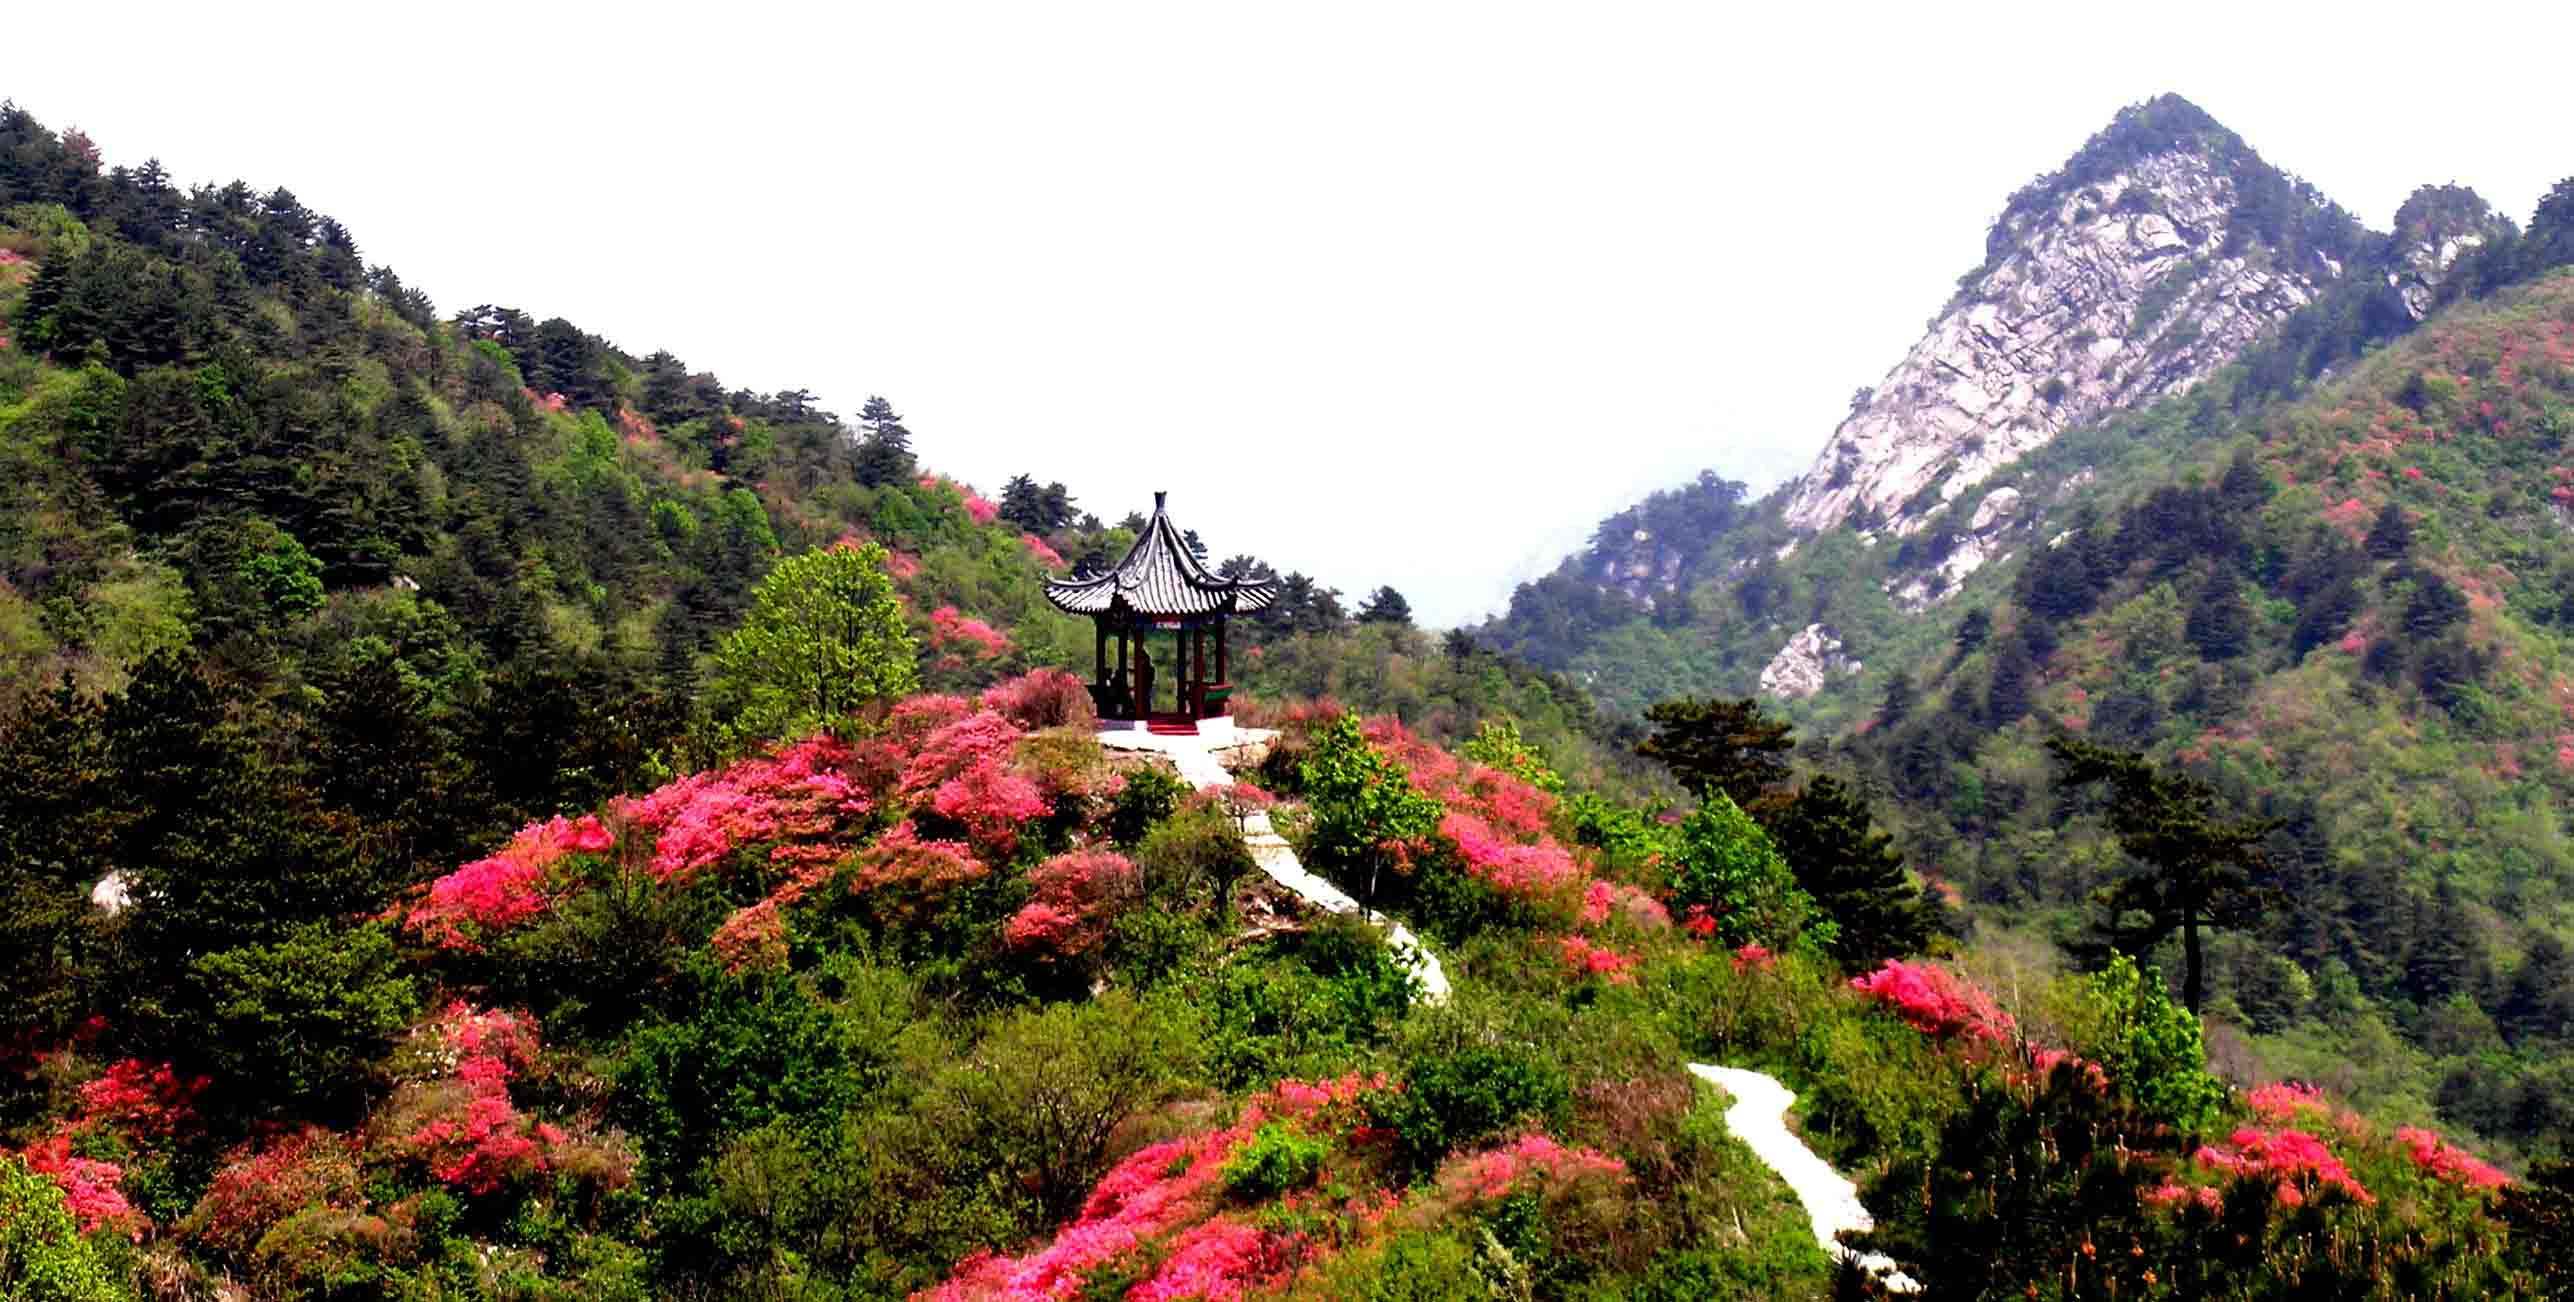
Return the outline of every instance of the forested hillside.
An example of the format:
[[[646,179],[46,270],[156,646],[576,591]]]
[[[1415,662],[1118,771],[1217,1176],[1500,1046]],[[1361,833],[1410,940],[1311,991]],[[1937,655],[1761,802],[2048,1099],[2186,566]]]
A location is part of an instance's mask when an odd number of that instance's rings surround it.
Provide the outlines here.
[[[2118,436],[2171,484],[2134,500],[2087,478],[2092,517],[2034,563],[1974,575],[1978,632],[1838,746],[1803,749],[1748,704],[1671,702],[1639,723],[1600,711],[1571,680],[1456,635],[1432,641],[1388,587],[1356,604],[1300,572],[1235,643],[1259,743],[1228,753],[1230,782],[1102,747],[1080,681],[1090,634],[1043,603],[1042,576],[1108,564],[1133,538],[1031,471],[989,498],[923,468],[892,403],[841,420],[804,391],[753,394],[556,319],[488,305],[445,316],[287,190],[174,185],[7,107],[0,114],[0,1295],[16,1298],[1813,1298],[1887,1293],[1843,1248],[1879,1251],[1933,1296],[2473,1298],[2563,1287],[2574,1167],[2537,1161],[2562,1076],[2562,955],[2505,911],[2563,921],[2552,805],[2574,774],[2574,689],[2557,665],[2564,406],[2574,365],[2574,277],[2506,292],[2360,364],[2253,442],[2161,407]],[[2072,929],[2073,896],[2120,843],[2227,847],[2215,799],[2279,812],[2310,909],[2220,934],[2208,1030],[2151,969],[2105,953],[2082,970],[1968,927],[1954,895]],[[1797,1130],[1862,1189],[1877,1230],[1833,1244],[1690,1063],[1772,1073],[1798,1091]],[[1713,477],[1603,531],[1683,558],[1619,572],[1638,597],[1740,600],[1684,558],[1763,525]],[[2055,728],[2152,746],[2213,775],[2207,792],[2089,752],[2043,776],[2033,747]],[[1445,973],[1435,989],[1385,932],[1270,866],[1277,855],[1419,931]],[[2433,1108],[2516,1143],[2500,1167],[2413,1121]],[[1877,829],[1869,783],[1894,791],[1930,890]],[[1671,600],[1666,633],[1711,609]]]

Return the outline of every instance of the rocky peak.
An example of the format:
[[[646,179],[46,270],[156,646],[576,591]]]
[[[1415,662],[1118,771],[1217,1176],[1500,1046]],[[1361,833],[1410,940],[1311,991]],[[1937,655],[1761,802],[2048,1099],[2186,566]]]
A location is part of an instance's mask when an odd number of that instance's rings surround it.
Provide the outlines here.
[[[2306,186],[2263,164],[2240,140],[2186,101],[2167,96],[2126,110],[2066,165],[2015,194],[1987,238],[1987,257],[1905,358],[1855,404],[1809,472],[1789,488],[1783,515],[1792,527],[1812,533],[1850,522],[1867,531],[1918,532],[1935,510],[2068,428],[2192,387],[2338,277],[2366,236],[2353,221]]]
[[[1830,678],[1856,672],[1863,666],[1843,653],[1843,643],[1835,631],[1825,624],[1808,624],[1788,641],[1764,668],[1758,681],[1763,692],[1778,699],[1800,699],[1817,694]]]
[[[2443,279],[2463,254],[2496,239],[2513,235],[2513,225],[2470,188],[2451,184],[2416,188],[2396,214],[2387,272],[2387,283],[2399,293],[2411,318],[2419,322],[2433,306]]]

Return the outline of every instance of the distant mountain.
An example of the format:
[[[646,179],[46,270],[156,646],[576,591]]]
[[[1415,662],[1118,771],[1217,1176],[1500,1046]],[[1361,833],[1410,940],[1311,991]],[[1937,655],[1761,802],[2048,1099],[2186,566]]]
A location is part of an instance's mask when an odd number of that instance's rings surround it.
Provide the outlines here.
[[[1478,635],[1572,675],[1621,713],[1673,695],[1762,695],[1801,727],[1818,764],[1859,768],[1889,807],[1910,860],[1995,921],[2076,940],[2121,860],[2084,802],[2060,794],[2041,741],[2069,731],[2188,768],[2246,810],[2280,820],[2270,850],[2281,904],[2261,926],[2220,946],[2217,1012],[2265,1071],[2324,1076],[2358,1096],[2544,1151],[2574,1115],[2574,1027],[2559,988],[2574,925],[2574,865],[2557,813],[2574,799],[2574,471],[2574,180],[2556,187],[2523,231],[2462,186],[2421,187],[2385,233],[2371,233],[2186,103],[2167,97],[2130,109],[2064,166],[2013,196],[1975,269],[1913,350],[1859,400],[1809,472],[1759,503],[1686,491],[1654,500],[1693,508],[1655,528],[1696,545],[1675,559],[1621,516]]]

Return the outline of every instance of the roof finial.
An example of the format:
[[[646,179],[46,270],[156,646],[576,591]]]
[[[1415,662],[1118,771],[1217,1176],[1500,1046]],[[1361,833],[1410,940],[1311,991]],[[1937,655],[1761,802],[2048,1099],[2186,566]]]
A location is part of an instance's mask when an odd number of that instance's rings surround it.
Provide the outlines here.
[[[1156,508],[1157,513],[1164,510],[1167,493],[1166,491],[1155,491],[1154,495]]]

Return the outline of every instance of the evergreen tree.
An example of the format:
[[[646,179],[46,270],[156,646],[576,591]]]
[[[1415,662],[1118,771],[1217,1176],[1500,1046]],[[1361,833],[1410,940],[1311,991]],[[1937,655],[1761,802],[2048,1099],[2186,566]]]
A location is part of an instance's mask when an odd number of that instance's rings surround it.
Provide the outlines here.
[[[2031,703],[2030,683],[2037,670],[2037,663],[2024,638],[2012,637],[2001,642],[1992,656],[1985,693],[1983,718],[1988,727],[1999,728],[2007,726],[2027,713]]]
[[[2250,446],[2246,445],[2237,449],[2218,485],[2218,493],[2227,510],[2239,514],[2255,510],[2269,496],[2270,486],[2267,477],[2260,469]]]
[[[2241,582],[2229,566],[2220,566],[2206,581],[2186,618],[2184,634],[2205,660],[2222,661],[2242,655],[2249,649],[2252,629],[2252,611],[2240,592]]]
[[[1038,532],[1050,532],[1074,525],[1079,515],[1074,501],[1066,485],[1059,481],[1047,483],[1040,496],[1040,510],[1046,525]],[[1204,560],[1204,554],[1200,551],[1199,558]],[[1097,528],[1095,521],[1091,528]]]
[[[1992,623],[1990,612],[1983,607],[1970,610],[1962,617],[1954,637],[1957,658],[1961,660],[1983,646],[1990,634]]]
[[[1190,554],[1202,564],[1207,560],[1210,550],[1193,528],[1183,532],[1183,542]]]
[[[1815,776],[1772,820],[1769,833],[1803,889],[1839,928],[1829,951],[1850,971],[1875,967],[1881,960],[1916,953],[1928,943],[1932,928],[1919,891],[1911,884],[1901,855],[1894,850],[1891,837],[1873,826],[1868,809],[1855,790],[1830,774]]]
[[[1886,729],[1898,726],[1910,717],[1917,702],[1917,690],[1909,673],[1898,671],[1890,675],[1884,689],[1877,719],[1877,728]]]
[[[1006,481],[999,504],[999,517],[1027,532],[1038,533],[1048,531],[1049,525],[1042,499],[1042,491],[1030,475],[1019,474]]]
[[[2224,818],[2216,811],[2217,793],[2207,783],[2180,771],[2158,771],[2140,755],[2061,736],[2047,742],[2066,791],[2102,782],[2109,786],[2108,823],[2123,850],[2147,869],[2120,881],[2102,896],[2108,910],[2106,929],[2119,948],[2139,954],[2177,931],[2183,938],[2185,962],[2184,1000],[2193,1015],[2200,1011],[2204,992],[2203,930],[2214,928],[2236,929],[2254,925],[2274,894],[2255,878],[2269,866],[2262,845],[2275,821]]]
[[[2498,1026],[2515,1045],[2525,1042],[2574,1043],[2574,952],[2552,933],[2541,932],[2531,945],[2495,1012]]]
[[[2363,544],[2366,554],[2373,559],[2384,560],[2400,559],[2409,553],[2413,543],[2412,525],[2399,505],[2390,500],[2377,516]]]
[[[858,420],[861,436],[853,472],[861,484],[870,487],[910,483],[915,475],[916,463],[910,444],[910,435],[890,402],[881,396],[870,396],[862,408]]]
[[[1412,613],[1407,600],[1391,586],[1379,586],[1361,605],[1356,616],[1359,623],[1382,623],[1408,627],[1412,624]]]
[[[1657,703],[1645,711],[1653,734],[1635,748],[1638,755],[1665,764],[1687,789],[1705,798],[1721,793],[1758,818],[1779,806],[1776,790],[1787,780],[1789,769],[1783,757],[1794,748],[1790,724],[1770,718],[1756,698],[1733,700],[1685,698]]]

